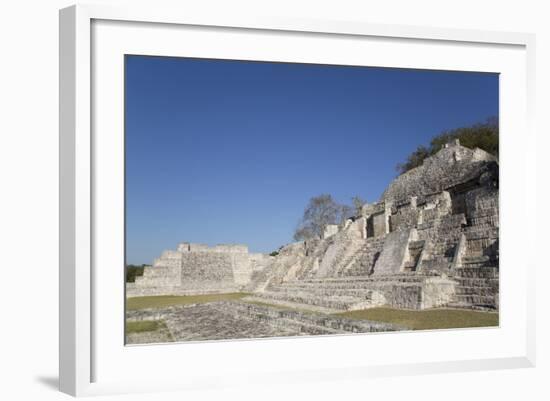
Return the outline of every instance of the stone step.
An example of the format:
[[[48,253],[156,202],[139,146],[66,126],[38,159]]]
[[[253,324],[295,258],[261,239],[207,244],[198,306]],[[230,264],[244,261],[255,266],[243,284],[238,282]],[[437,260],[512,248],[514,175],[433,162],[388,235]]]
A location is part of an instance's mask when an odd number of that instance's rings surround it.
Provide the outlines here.
[[[481,262],[477,263],[471,263],[463,264],[462,268],[466,267],[469,268],[482,268],[486,267],[489,263],[490,262]],[[462,267],[457,267],[460,268]]]
[[[490,287],[480,287],[482,286],[475,287],[459,286],[455,286],[455,293],[458,295],[471,295],[490,296],[494,296],[498,294],[498,288]]]
[[[277,310],[266,306],[252,305],[241,306],[235,305],[233,312],[237,312],[242,315],[256,319],[263,320],[268,320],[270,324],[289,330],[301,332],[307,334],[341,334],[353,330],[347,330],[338,320],[331,321],[327,319],[318,318],[314,315],[310,316],[290,311]]]
[[[312,304],[292,302],[287,300],[262,297],[261,294],[254,294],[256,295],[243,298],[243,301],[250,302],[257,302],[266,303],[272,305],[299,310],[307,310],[311,312],[314,312],[326,314],[336,313],[342,311],[339,309],[330,308],[314,305]]]
[[[315,313],[290,310],[279,309],[275,307],[261,305],[249,304],[242,302],[231,302],[231,305],[221,306],[229,313],[238,313],[239,315],[257,320],[267,321],[271,324],[284,328],[293,327],[305,334],[333,334],[353,332],[371,332],[376,331],[399,330],[405,329],[402,326],[379,322],[363,320],[355,320]]]
[[[347,289],[325,288],[309,288],[305,289],[299,288],[276,287],[269,290],[271,292],[283,294],[287,297],[291,297],[295,296],[300,297],[313,296],[328,297],[341,296],[343,297],[348,296],[366,300],[370,300],[373,295],[373,291],[386,289],[389,290],[394,287],[394,284],[386,285],[380,285],[377,287],[374,286],[367,289],[353,289],[355,288]]]
[[[356,267],[352,267],[354,268],[349,269],[342,273],[339,277],[355,277],[362,276],[365,274],[366,268]]]
[[[470,303],[460,302],[451,302],[445,306],[449,308],[464,309],[482,311],[494,311],[497,309],[494,304],[490,305],[475,305]]]
[[[365,243],[360,247],[342,263],[340,268],[336,272],[336,276],[340,277],[365,275],[370,273],[374,265],[376,256],[382,249],[384,241],[377,243]]]
[[[360,304],[366,304],[363,306],[367,307],[368,302],[358,298],[350,296],[336,296],[328,298],[324,296],[319,296],[307,294],[286,294],[274,292],[267,292],[267,291],[256,295],[256,296],[265,300],[274,300],[291,302],[293,303],[319,306],[335,310],[351,310],[359,307]]]
[[[364,276],[347,277],[329,278],[324,278],[320,279],[312,278],[301,280],[288,281],[284,284],[296,283],[305,284],[338,283],[355,282],[366,282],[395,281],[410,282],[421,281],[430,276],[413,273],[405,273],[388,275]]]
[[[495,296],[468,295],[458,295],[458,294],[453,297],[455,302],[460,303],[478,305],[495,305],[496,301]]]
[[[255,294],[256,297],[264,299],[266,303],[271,303],[272,300],[283,302],[289,302],[299,304],[305,304],[319,306],[325,308],[341,310],[350,310],[365,309],[379,306],[388,305],[399,308],[404,308],[415,309],[422,308],[423,303],[422,299],[423,283],[372,283],[371,287],[362,289],[342,289],[311,287],[306,289],[302,288],[291,288],[281,287],[273,288],[266,292]]]
[[[470,256],[465,256],[462,258],[462,262],[464,265],[473,264],[482,264],[487,262],[490,260],[489,256],[485,255],[472,255]]]
[[[334,284],[362,283],[381,282],[385,281],[390,282],[420,282],[425,280],[427,276],[417,276],[413,275],[409,276],[382,276],[374,275],[367,278],[363,276],[347,277],[341,277],[336,279],[316,280],[312,280],[308,279],[304,280],[297,280],[289,281],[282,283],[285,285],[299,284],[300,285],[321,285],[325,284],[329,285]]]
[[[276,326],[283,328],[286,330],[291,330],[299,332],[305,335],[319,335],[342,334],[346,333],[349,331],[338,329],[333,329],[333,328],[315,324],[312,324],[292,319],[280,318],[276,320]]]
[[[452,279],[457,282],[459,286],[470,287],[490,287],[498,289],[499,285],[499,278],[471,278],[453,277]]]
[[[363,276],[367,270],[371,270],[367,267],[352,267],[354,268],[343,270],[345,271],[339,272],[338,277],[352,277]]]
[[[485,269],[495,265],[498,261],[494,258],[492,258],[486,255],[482,255],[476,254],[478,255],[467,255],[462,258],[462,265],[459,269],[469,268],[474,269],[481,269],[479,268]]]
[[[426,280],[382,280],[378,281],[374,280],[372,281],[359,282],[355,283],[354,282],[338,283],[329,283],[295,284],[285,284],[268,287],[268,290],[273,290],[282,288],[292,290],[301,290],[305,291],[318,289],[337,290],[364,290],[386,286],[395,285],[401,285],[405,284],[410,285],[420,285]]]
[[[469,226],[465,231],[466,238],[469,240],[483,239],[488,238],[493,239],[497,239],[499,230],[498,227],[494,227],[485,225],[477,225],[475,226]]]
[[[131,297],[152,296],[190,296],[210,294],[233,293],[239,292],[240,288],[234,285],[230,285],[226,286],[220,286],[217,288],[187,288],[179,286],[175,287],[143,287],[135,286],[132,288],[127,288],[126,296],[129,298]]]
[[[492,267],[481,267],[475,268],[461,267],[463,268],[458,268],[454,270],[455,277],[468,278],[498,278],[499,274],[498,268]]]

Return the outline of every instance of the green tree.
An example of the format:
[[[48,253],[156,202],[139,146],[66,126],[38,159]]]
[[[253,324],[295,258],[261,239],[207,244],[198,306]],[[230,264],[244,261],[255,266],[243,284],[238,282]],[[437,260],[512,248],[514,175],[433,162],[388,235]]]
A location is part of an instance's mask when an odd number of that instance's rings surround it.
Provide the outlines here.
[[[412,169],[421,165],[425,159],[431,155],[430,149],[420,144],[417,149],[410,154],[405,162],[397,164],[396,168],[400,175]]]
[[[400,175],[412,169],[421,165],[426,158],[436,153],[447,143],[451,142],[456,139],[459,139],[461,145],[473,149],[477,147],[490,153],[498,158],[499,140],[499,130],[498,119],[495,117],[491,117],[484,122],[469,126],[457,128],[441,132],[438,136],[433,137],[428,147],[422,145],[409,155],[404,163],[397,164],[396,169]]]
[[[138,276],[142,276],[143,274],[144,269],[145,265],[127,265],[126,268],[126,282],[131,283],[135,282],[135,278]]]

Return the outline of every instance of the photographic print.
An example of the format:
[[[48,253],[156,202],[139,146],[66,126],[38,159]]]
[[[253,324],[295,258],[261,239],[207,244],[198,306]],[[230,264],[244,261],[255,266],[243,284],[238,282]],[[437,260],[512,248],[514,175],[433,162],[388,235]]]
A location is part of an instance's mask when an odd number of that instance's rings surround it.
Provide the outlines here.
[[[272,62],[125,55],[125,236],[126,344],[138,344],[403,331],[499,326],[499,75],[491,73]]]

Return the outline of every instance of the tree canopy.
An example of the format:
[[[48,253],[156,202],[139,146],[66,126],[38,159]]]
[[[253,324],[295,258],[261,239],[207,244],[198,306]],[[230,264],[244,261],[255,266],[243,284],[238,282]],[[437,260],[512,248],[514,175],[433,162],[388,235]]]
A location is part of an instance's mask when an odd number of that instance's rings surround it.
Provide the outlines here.
[[[441,132],[440,134],[432,138],[429,146],[420,145],[409,155],[404,163],[397,164],[396,169],[400,175],[412,169],[421,165],[425,159],[439,151],[443,145],[459,138],[460,145],[473,149],[477,147],[490,153],[498,158],[499,140],[499,127],[497,117],[491,117],[484,122],[465,127],[461,127]]]
[[[140,265],[131,265],[131,264],[126,266],[126,282],[131,283],[135,282],[135,278],[138,276],[142,276],[144,271],[145,266],[144,264]]]

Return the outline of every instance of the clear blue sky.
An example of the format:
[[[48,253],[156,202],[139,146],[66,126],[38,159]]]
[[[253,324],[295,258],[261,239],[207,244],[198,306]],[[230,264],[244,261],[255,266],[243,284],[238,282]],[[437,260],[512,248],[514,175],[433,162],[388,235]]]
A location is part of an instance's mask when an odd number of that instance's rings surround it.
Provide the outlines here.
[[[269,252],[288,243],[309,199],[323,193],[331,193],[337,201],[349,203],[352,196],[358,195],[370,201],[377,201],[384,189],[396,175],[395,166],[420,144],[428,144],[430,139],[443,130],[472,124],[498,114],[498,75],[493,74],[394,69],[133,56],[126,56],[126,193],[127,263],[150,263],[164,249],[174,248],[181,241],[205,243],[245,243],[254,252]]]

